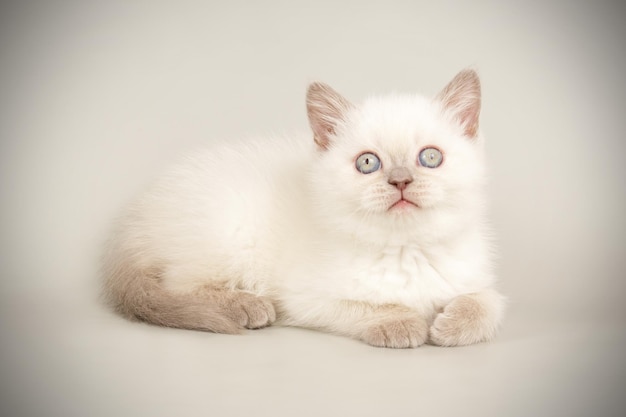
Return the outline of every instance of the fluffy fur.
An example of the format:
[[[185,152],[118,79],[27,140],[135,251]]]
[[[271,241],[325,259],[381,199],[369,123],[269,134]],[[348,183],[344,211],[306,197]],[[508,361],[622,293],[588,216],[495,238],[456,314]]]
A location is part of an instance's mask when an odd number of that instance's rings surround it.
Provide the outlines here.
[[[110,302],[124,315],[160,325],[227,333],[268,326],[277,319],[281,324],[314,328],[349,336],[379,347],[415,347],[427,342],[443,346],[464,345],[489,340],[494,336],[503,314],[503,297],[494,290],[489,242],[484,219],[484,160],[478,122],[480,107],[480,82],[474,70],[460,72],[433,100],[409,94],[370,99],[356,107],[324,83],[312,83],[307,94],[307,108],[314,140],[306,137],[267,138],[223,145],[191,156],[164,176],[131,205],[119,221],[105,259],[105,288]],[[443,152],[443,163],[437,168],[422,166],[417,159],[421,150],[431,146]],[[366,151],[379,157],[380,169],[366,175],[358,171],[354,161]]]

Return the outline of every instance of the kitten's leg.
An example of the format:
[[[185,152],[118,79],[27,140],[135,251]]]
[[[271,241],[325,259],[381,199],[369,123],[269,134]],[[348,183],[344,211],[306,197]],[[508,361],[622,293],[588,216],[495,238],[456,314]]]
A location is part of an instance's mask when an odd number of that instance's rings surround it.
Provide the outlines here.
[[[433,344],[443,346],[455,346],[468,345],[490,340],[494,337],[503,315],[505,301],[504,297],[493,289],[489,289],[479,292],[460,295],[451,300],[436,317],[430,329],[429,341]]]
[[[336,302],[318,303],[315,307],[304,309],[302,302],[294,309],[285,313],[288,317],[284,324],[315,328],[351,337],[360,340],[377,347],[402,348],[413,348],[424,344],[428,336],[428,322],[415,311],[403,306],[392,304],[379,305],[358,301],[345,300]]]
[[[126,316],[162,326],[209,331],[219,333],[238,333],[245,328],[252,329],[268,326],[275,321],[276,315],[272,302],[267,298],[258,296],[244,291],[234,290],[215,283],[202,286],[193,291],[187,292],[172,291],[164,288],[159,281],[157,272],[150,273],[140,269],[128,268],[119,268],[108,276],[105,289],[109,300],[119,312]]]
[[[186,293],[171,292],[161,288],[152,291],[146,295],[142,303],[130,307],[134,315],[141,320],[169,327],[209,331],[219,333],[239,333],[243,328],[254,329],[268,326],[274,322],[276,317],[272,302],[265,297],[260,297],[244,291],[230,289],[217,285],[205,285],[192,292]]]
[[[251,293],[239,290],[233,290],[214,285],[209,285],[203,287],[197,291],[199,297],[205,300],[206,303],[210,303],[220,308],[223,314],[235,323],[242,328],[253,329],[257,329],[271,325],[276,319],[275,311],[272,302],[266,297],[258,296]]]

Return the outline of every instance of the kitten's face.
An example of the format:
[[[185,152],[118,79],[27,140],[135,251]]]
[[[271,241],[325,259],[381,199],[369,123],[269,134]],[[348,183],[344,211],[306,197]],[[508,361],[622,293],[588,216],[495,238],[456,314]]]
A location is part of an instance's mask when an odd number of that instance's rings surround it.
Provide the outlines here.
[[[359,229],[380,230],[422,229],[427,222],[434,228],[448,226],[465,212],[470,213],[481,204],[480,192],[484,170],[479,137],[468,138],[463,126],[444,109],[440,101],[431,101],[417,96],[396,96],[382,99],[370,99],[358,107],[350,106],[334,126],[326,147],[321,152],[312,173],[320,210],[337,226],[358,233]]]
[[[315,176],[327,183],[325,199],[345,213],[367,217],[382,216],[393,219],[416,217],[422,211],[462,207],[468,195],[476,191],[480,183],[483,168],[480,146],[462,137],[459,130],[447,125],[445,119],[437,116],[437,110],[428,101],[406,97],[395,97],[387,100],[370,101],[350,112],[345,124],[338,126],[336,139],[326,152],[321,155]]]

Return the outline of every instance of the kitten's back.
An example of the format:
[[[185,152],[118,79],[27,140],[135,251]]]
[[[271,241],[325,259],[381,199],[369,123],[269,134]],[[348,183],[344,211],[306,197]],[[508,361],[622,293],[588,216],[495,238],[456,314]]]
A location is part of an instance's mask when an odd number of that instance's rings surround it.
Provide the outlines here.
[[[292,228],[294,213],[306,210],[303,196],[308,159],[312,151],[309,139],[298,137],[277,137],[219,145],[207,150],[192,154],[152,185],[120,218],[105,260],[105,291],[110,302],[123,315],[165,326],[234,333],[247,325],[228,318],[234,314],[223,309],[224,299],[211,303],[210,298],[230,296],[219,289],[253,290],[258,294],[268,293],[267,279],[272,275],[285,231],[279,230]]]

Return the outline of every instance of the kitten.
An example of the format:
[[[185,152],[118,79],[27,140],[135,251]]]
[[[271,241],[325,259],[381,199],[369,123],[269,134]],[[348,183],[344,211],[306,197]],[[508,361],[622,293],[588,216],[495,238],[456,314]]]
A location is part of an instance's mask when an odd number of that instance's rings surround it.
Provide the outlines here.
[[[314,142],[304,137],[270,138],[221,146],[189,157],[163,177],[129,207],[118,223],[105,260],[105,290],[112,304],[125,316],[164,326],[228,333],[268,326],[276,321],[284,325],[309,327],[355,338],[375,346],[399,348],[416,347],[427,342],[444,346],[465,345],[493,339],[504,311],[504,298],[494,290],[490,248],[484,217],[482,137],[479,132],[480,81],[473,69],[460,72],[434,100],[405,95],[369,99],[356,107],[327,85],[315,82],[308,87],[306,102]]]

